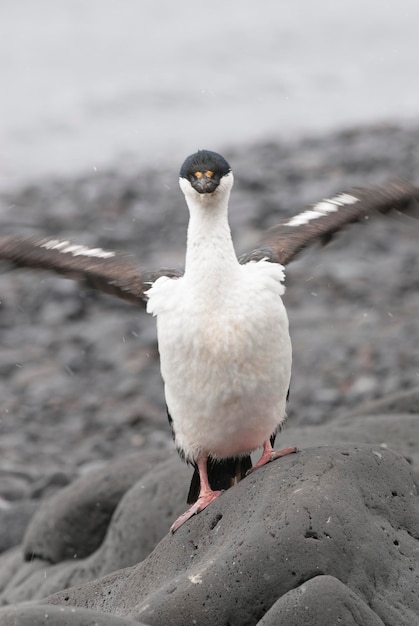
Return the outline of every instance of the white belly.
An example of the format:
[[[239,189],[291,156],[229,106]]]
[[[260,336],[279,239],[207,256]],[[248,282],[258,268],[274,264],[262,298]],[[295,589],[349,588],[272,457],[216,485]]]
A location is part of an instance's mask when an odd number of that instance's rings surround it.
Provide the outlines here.
[[[184,453],[187,459],[192,460],[204,454],[217,458],[224,458],[248,453],[261,446],[274,433],[285,418],[285,407],[290,378],[291,362],[291,349],[286,312],[278,292],[280,287],[272,281],[272,290],[265,289],[261,292],[259,284],[246,280],[228,292],[227,297],[210,309],[201,299],[191,298],[181,279],[168,286],[164,308],[157,314],[158,337],[162,374],[165,384],[166,402],[173,421],[176,444]]]

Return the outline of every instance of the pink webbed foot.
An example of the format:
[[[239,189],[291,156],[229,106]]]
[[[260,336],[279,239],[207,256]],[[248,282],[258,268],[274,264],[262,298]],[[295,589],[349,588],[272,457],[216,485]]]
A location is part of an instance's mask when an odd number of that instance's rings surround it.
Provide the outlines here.
[[[214,491],[210,490],[201,495],[195,503],[173,523],[170,529],[172,534],[189,519],[200,512],[204,509],[223,492],[221,491]]]
[[[200,489],[199,496],[196,502],[183,514],[173,523],[170,530],[173,533],[188,520],[194,515],[200,512],[205,508],[223,492],[221,491],[216,491],[212,490],[208,479],[207,464],[208,456],[202,456],[196,460],[196,466],[199,473],[200,483]]]
[[[264,445],[262,455],[258,462],[250,469],[248,471],[246,475],[248,475],[255,470],[272,461],[278,458],[285,456],[289,454],[296,453],[298,450],[296,446],[289,447],[276,451],[272,447],[269,440]]]

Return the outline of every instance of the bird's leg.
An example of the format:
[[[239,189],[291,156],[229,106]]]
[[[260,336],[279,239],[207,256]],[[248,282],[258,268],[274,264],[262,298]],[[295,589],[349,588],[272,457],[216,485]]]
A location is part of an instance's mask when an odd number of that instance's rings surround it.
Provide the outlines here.
[[[267,440],[263,446],[263,452],[261,457],[257,463],[250,469],[248,470],[247,474],[249,474],[253,471],[262,466],[280,457],[297,452],[297,447],[294,446],[285,448],[277,451],[273,450],[270,440]]]
[[[190,518],[204,509],[223,492],[221,491],[215,491],[211,489],[208,478],[207,467],[207,463],[208,457],[205,456],[198,460],[197,461],[197,466],[200,478],[200,492],[197,501],[173,523],[170,529],[172,533],[173,533]]]

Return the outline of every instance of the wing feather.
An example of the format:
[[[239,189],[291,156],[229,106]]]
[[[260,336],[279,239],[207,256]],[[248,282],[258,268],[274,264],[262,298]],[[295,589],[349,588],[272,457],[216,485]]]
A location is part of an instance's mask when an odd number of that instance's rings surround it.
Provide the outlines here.
[[[402,180],[395,180],[380,185],[355,188],[346,193],[342,193],[320,202],[291,218],[285,219],[266,231],[259,247],[251,252],[240,257],[240,262],[245,263],[251,260],[259,260],[264,257],[269,261],[287,265],[305,248],[316,241],[326,243],[339,231],[351,223],[367,220],[375,215],[388,213],[393,210],[418,216],[419,188],[408,181]]]
[[[67,241],[54,238],[45,238],[8,236],[0,240],[0,259],[10,261],[14,267],[45,270],[49,270],[68,278],[75,280],[81,280],[89,287],[118,297],[136,304],[143,304],[146,300],[145,292],[156,279],[164,275],[174,277],[182,274],[178,271],[163,268],[153,271],[140,271],[135,256],[122,252],[107,251],[100,248],[91,248]]]
[[[303,250],[315,241],[326,243],[339,231],[349,224],[366,220],[378,214],[385,214],[393,210],[418,216],[419,188],[406,180],[395,180],[380,185],[355,188],[322,201],[291,218],[285,219],[266,231],[259,247],[247,254],[241,256],[239,260],[242,264],[263,259],[286,266]],[[184,272],[174,269],[161,268],[149,271],[140,270],[136,258],[128,253],[104,250],[50,237],[43,238],[15,236],[8,236],[0,239],[0,258],[10,262],[14,268],[26,268],[52,271],[60,275],[76,280],[81,280],[91,288],[113,295],[138,305],[143,305],[147,299],[146,292],[159,277],[166,276],[172,278],[181,276]]]

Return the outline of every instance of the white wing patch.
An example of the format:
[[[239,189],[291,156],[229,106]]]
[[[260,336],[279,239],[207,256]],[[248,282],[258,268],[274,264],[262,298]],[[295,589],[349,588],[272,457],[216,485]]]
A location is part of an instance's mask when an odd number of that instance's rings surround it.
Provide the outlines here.
[[[52,239],[40,244],[40,247],[68,254],[72,254],[72,256],[84,256],[98,258],[110,258],[115,256],[115,252],[110,251],[106,251],[101,248],[95,248],[91,249],[86,246],[77,244],[73,244],[68,241],[63,241]]]
[[[285,225],[288,226],[300,226],[308,223],[312,220],[322,217],[332,212],[338,211],[339,208],[345,205],[351,205],[359,202],[359,198],[349,194],[343,193],[330,199],[326,199],[314,205],[311,209],[307,210],[302,213],[295,216],[288,221]]]

